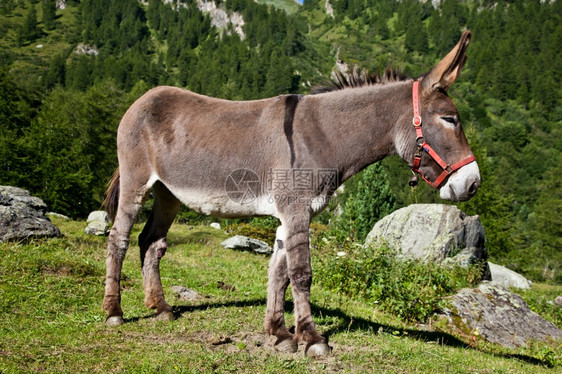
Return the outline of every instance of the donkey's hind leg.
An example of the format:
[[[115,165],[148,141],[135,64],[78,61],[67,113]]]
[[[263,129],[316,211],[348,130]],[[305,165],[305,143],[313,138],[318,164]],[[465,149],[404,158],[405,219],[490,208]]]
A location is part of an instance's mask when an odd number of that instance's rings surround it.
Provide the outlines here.
[[[299,347],[294,339],[294,335],[290,333],[285,324],[284,315],[284,303],[286,290],[289,284],[289,278],[287,268],[285,244],[286,240],[283,226],[279,226],[277,230],[274,248],[274,253],[270,261],[268,276],[268,289],[267,306],[265,320],[265,328],[268,333],[277,337],[275,345],[275,349],[282,352],[295,353]]]
[[[103,304],[103,308],[109,313],[105,323],[111,326],[115,326],[123,324],[123,312],[121,308],[120,282],[122,266],[129,244],[130,233],[136,217],[149,190],[146,185],[136,188],[131,188],[129,181],[125,178],[121,177],[120,185],[120,193],[117,212],[114,223],[108,238],[108,249],[106,263],[106,273],[105,294]]]
[[[143,283],[145,294],[145,305],[149,308],[157,310],[157,320],[174,320],[171,307],[165,300],[159,272],[159,266],[160,260],[165,253],[167,248],[166,237],[169,229],[178,211],[180,204],[179,200],[160,182],[156,182],[153,187],[154,203],[152,211],[148,221],[139,236],[139,241],[142,271],[143,275]]]

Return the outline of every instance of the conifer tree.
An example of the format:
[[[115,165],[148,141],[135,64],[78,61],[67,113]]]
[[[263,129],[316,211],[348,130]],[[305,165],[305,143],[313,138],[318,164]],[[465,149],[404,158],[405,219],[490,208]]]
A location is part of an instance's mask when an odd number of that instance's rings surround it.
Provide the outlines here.
[[[347,233],[355,242],[362,243],[365,239],[373,227],[375,223],[385,216],[393,212],[396,206],[396,199],[390,187],[384,167],[379,163],[375,163],[365,169],[362,173],[355,189],[351,191],[343,209],[342,215],[336,221],[336,227],[342,233]]]
[[[0,14],[5,15],[10,15],[13,10],[15,9],[16,5],[16,1],[14,0],[2,0],[4,1],[0,2]]]
[[[42,0],[42,21],[44,26],[46,30],[51,30],[55,28],[56,12],[56,0]]]
[[[45,87],[49,89],[53,87],[58,84],[64,85],[66,67],[65,64],[65,54],[59,54],[54,57],[51,61],[50,66],[49,64],[49,69],[45,77]]]
[[[529,220],[531,245],[530,250],[534,254],[533,259],[535,261],[539,260],[542,271],[540,275],[544,280],[551,281],[562,282],[562,260],[560,253],[562,246],[562,180],[560,176],[562,172],[562,157],[560,157],[556,167],[552,169],[546,174],[545,178],[539,186],[541,192],[534,208],[534,211]]]
[[[21,45],[26,42],[32,42],[39,37],[40,31],[38,27],[37,12],[35,8],[34,4],[30,4],[30,9],[18,34],[18,45]]]
[[[406,49],[412,51],[425,52],[428,47],[428,38],[426,29],[423,23],[419,22],[414,22],[411,26],[406,29],[405,44]]]

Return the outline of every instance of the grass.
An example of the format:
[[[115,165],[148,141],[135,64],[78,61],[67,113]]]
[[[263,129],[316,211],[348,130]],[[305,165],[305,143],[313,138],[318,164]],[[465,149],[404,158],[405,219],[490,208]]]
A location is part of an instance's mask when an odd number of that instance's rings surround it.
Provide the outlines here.
[[[280,9],[284,10],[286,13],[291,14],[295,13],[301,6],[296,0],[258,0],[257,2],[261,4],[264,4],[269,6],[273,6]]]
[[[549,373],[560,369],[560,346],[538,343],[529,348],[507,349],[480,341],[470,343],[445,332],[427,331],[427,327],[409,325],[389,314],[315,285],[312,291],[313,313],[320,331],[327,335],[334,350],[331,357],[320,359],[306,359],[302,346],[296,354],[277,354],[272,347],[273,340],[263,332],[268,257],[224,250],[219,243],[227,237],[223,232],[204,226],[173,225],[169,237],[170,247],[162,262],[161,271],[165,292],[177,318],[173,323],[155,322],[153,312],[144,308],[139,256],[135,241],[141,226],[135,227],[130,250],[125,261],[122,300],[126,323],[117,329],[104,326],[105,315],[101,308],[105,270],[106,239],[83,234],[85,223],[52,219],[64,234],[63,238],[33,241],[29,243],[4,243],[0,245],[0,373],[39,372],[137,373],[246,372],[272,373],[347,372],[414,373],[436,372],[459,373]],[[206,297],[196,302],[177,301],[170,292],[173,285],[182,285],[196,290]],[[218,280],[235,287],[235,292],[217,288]],[[553,295],[560,287],[543,291]],[[288,324],[293,322],[292,313],[287,313]]]

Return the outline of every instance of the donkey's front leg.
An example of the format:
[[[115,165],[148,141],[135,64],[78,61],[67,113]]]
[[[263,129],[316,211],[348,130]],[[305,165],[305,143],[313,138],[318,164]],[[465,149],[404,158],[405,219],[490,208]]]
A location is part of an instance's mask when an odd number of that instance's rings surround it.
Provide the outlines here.
[[[265,321],[265,328],[268,333],[277,337],[275,345],[275,349],[282,352],[293,353],[298,350],[298,345],[292,333],[290,333],[285,324],[284,315],[284,303],[286,290],[289,284],[289,280],[287,268],[285,244],[286,240],[285,230],[282,225],[277,230],[274,248],[274,252],[270,261],[268,276],[268,288],[267,305]]]
[[[286,250],[288,275],[291,283],[294,302],[295,303],[296,339],[305,341],[307,343],[306,354],[310,356],[313,355],[321,356],[330,354],[331,350],[327,343],[325,338],[316,331],[316,327],[311,315],[310,296],[310,289],[312,281],[312,272],[310,259],[309,236],[309,229],[310,219],[308,215],[294,216],[288,220],[286,227],[287,231]]]

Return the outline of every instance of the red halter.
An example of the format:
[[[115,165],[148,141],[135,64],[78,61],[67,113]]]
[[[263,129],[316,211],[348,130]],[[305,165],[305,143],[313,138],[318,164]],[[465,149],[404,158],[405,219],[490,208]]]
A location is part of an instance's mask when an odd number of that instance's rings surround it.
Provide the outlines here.
[[[452,165],[447,164],[432,148],[424,139],[422,131],[422,120],[419,109],[419,82],[414,80],[412,92],[414,116],[412,122],[416,132],[416,143],[418,147],[414,157],[412,171],[419,174],[425,181],[435,188],[439,188],[448,176],[462,167],[474,161],[476,156],[472,155]],[[421,162],[422,150],[429,154],[432,158],[443,170],[442,172],[436,180],[432,182],[425,177],[419,169]]]

